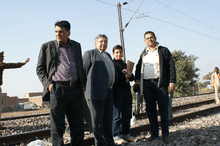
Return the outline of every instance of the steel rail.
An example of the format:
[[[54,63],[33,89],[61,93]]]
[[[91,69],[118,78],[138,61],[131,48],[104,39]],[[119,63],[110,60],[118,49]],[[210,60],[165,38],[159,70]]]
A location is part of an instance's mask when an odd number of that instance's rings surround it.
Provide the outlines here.
[[[17,144],[21,143],[25,141],[36,140],[38,138],[44,138],[50,136],[50,129],[47,129],[43,130],[37,130],[33,132],[34,131],[22,133],[13,135],[5,136],[1,136],[0,139],[0,146],[1,144],[5,145],[8,145]]]
[[[50,113],[44,113],[40,114],[35,114],[31,115],[17,116],[13,117],[1,118],[1,121],[13,120],[18,119],[28,118],[32,117],[45,116],[50,115]]]
[[[51,135],[51,131],[50,131],[51,129],[49,128],[47,129],[33,131],[17,134],[6,136],[0,136],[0,145],[2,144],[9,145],[14,144],[18,144],[25,141],[35,140],[39,138],[43,138],[50,137]],[[86,124],[84,124],[84,130],[88,130],[89,128],[90,127]]]
[[[44,116],[50,115],[49,111],[48,113],[36,114],[31,115],[17,116],[13,117],[1,118],[1,121],[13,120],[16,119],[27,118],[31,117]],[[192,95],[181,97],[175,97],[174,99],[187,97],[191,97],[196,96],[205,95],[214,94],[214,92],[210,92],[212,93],[205,93],[197,95]]]
[[[50,115],[50,113],[45,113],[41,114],[35,114],[31,115],[19,116],[13,117],[1,118],[1,121],[13,120],[17,119],[28,118],[32,117],[45,116]],[[199,105],[201,104],[214,102],[214,99],[210,99],[212,100],[201,101],[201,102],[192,103],[184,105],[183,105],[172,107],[172,111],[173,111],[180,108],[186,108],[184,107],[190,106],[194,104],[195,105]],[[142,113],[138,115],[135,116],[139,117],[142,116],[146,116],[146,113]],[[209,94],[208,92],[207,94]]]
[[[174,111],[185,109],[199,106],[205,104],[209,104],[214,102],[214,99],[209,99],[211,100],[200,101],[202,102],[191,103],[183,105],[176,106],[172,107],[172,112],[176,112]],[[136,115],[137,116],[135,117],[140,119],[147,116],[147,115],[146,111],[145,113],[143,113]]]

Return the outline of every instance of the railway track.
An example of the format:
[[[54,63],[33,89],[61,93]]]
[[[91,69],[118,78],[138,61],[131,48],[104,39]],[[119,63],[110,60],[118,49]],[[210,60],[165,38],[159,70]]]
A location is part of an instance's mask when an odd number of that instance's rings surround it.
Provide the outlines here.
[[[1,118],[1,121],[5,121],[19,119],[28,118],[41,116],[45,116],[50,115],[49,111],[48,113],[34,114],[30,115],[18,116],[11,117]],[[200,96],[205,95],[209,95],[214,94],[214,92],[212,93],[213,92],[209,93],[199,94],[199,97]],[[198,95],[192,95],[188,96],[185,97],[191,97],[198,96]],[[185,98],[183,97],[175,97],[174,100],[180,98]],[[180,106],[176,106],[177,108]],[[197,103],[200,104],[200,102]],[[135,104],[134,102],[133,104]],[[193,102],[192,104],[194,104]],[[185,106],[184,104],[183,106]]]
[[[50,137],[50,129],[46,129],[44,130],[40,130],[34,131],[18,134],[13,135],[5,136],[0,137],[0,144],[9,145],[21,143],[25,141],[29,141],[34,140],[38,138],[41,139],[46,137]],[[186,119],[186,118],[190,118],[196,115],[206,112],[218,109],[220,109],[220,106],[216,106],[218,107],[211,108],[204,110],[187,114],[169,119],[169,123],[171,124],[175,122],[179,122]],[[172,110],[174,112],[178,110],[181,110],[196,107],[203,105],[210,104],[214,102],[214,100],[212,99],[210,100],[202,101],[200,102],[187,104],[173,107]],[[149,124],[140,126],[132,128],[131,129],[131,135],[135,135],[135,134],[139,133],[144,130],[149,130],[150,126]],[[94,142],[93,138],[89,138],[84,140],[85,146],[89,145],[88,146],[93,144]],[[143,113],[136,116],[138,119],[146,118],[146,113]],[[84,130],[88,130],[88,125],[86,124],[84,124]],[[30,115],[26,116],[22,116],[18,118],[27,118],[32,116]],[[8,119],[13,120],[10,118],[4,118],[4,120]],[[37,114],[40,115],[49,115],[47,114]],[[14,116],[13,119],[16,119]],[[69,145],[71,144],[67,144],[65,145]]]
[[[219,112],[220,108],[220,105],[213,107],[202,110],[197,111],[182,115],[174,117],[169,119],[169,125],[172,125],[183,121],[187,119],[196,118],[198,116],[202,115],[206,113],[211,112],[218,110]],[[136,135],[142,132],[143,131],[150,131],[150,124],[143,124],[145,125],[141,125],[130,129],[130,134],[132,135]],[[94,144],[94,140],[93,138],[89,138],[84,140],[85,146],[90,146]],[[64,145],[66,146],[70,146],[70,143],[66,144]],[[161,124],[160,120],[159,122],[159,126]]]

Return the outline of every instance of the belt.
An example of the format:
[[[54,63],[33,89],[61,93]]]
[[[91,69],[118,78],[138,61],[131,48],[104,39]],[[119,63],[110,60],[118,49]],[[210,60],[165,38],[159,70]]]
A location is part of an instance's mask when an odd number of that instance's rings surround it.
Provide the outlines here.
[[[78,79],[77,81],[55,81],[55,83],[60,84],[66,86],[73,86],[77,84],[78,83]]]
[[[155,79],[144,79],[144,81],[148,81],[155,82],[159,80],[159,78]]]

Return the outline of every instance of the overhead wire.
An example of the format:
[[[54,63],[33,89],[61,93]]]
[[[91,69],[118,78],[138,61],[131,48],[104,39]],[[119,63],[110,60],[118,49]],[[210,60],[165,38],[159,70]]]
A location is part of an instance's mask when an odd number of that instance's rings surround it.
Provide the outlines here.
[[[185,28],[185,27],[174,24],[160,19],[152,17],[148,15],[144,16],[147,17],[161,22],[166,23],[170,25],[184,29],[188,31],[189,31],[202,35],[216,40],[220,41],[220,39],[207,35],[203,33],[201,33],[197,31],[191,30],[193,29]],[[98,1],[112,6],[117,7],[117,6],[103,1],[101,0],[96,0]],[[131,12],[135,12],[135,11],[125,8],[121,8],[123,9]],[[136,13],[141,14],[143,13],[136,12]]]
[[[191,17],[188,15],[184,14],[184,13],[177,10],[161,2],[157,0],[153,0],[173,10],[191,19],[201,24],[214,30],[220,32],[220,31],[202,22],[196,19]]]
[[[97,1],[107,4],[111,6],[116,6],[118,5],[111,4],[107,2],[101,0],[97,0]]]
[[[186,28],[172,23],[162,20],[149,16],[148,15],[149,18],[162,22],[172,25],[176,27],[177,27],[190,31],[204,36],[209,37],[216,40],[220,41],[220,39],[213,37],[209,35],[204,34],[193,30],[191,29]]]
[[[135,0],[129,0],[131,1],[127,1],[122,4],[125,5]]]
[[[123,30],[125,29],[133,18],[136,13],[139,9],[145,0],[142,1],[142,2],[134,13],[130,19],[126,24],[124,29]]]

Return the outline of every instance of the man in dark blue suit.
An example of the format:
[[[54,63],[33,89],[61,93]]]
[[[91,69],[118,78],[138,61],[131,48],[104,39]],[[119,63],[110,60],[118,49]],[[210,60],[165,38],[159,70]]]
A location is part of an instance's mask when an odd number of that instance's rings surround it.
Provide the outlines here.
[[[95,141],[95,146],[113,146],[114,142],[112,132],[112,120],[114,95],[113,88],[117,79],[117,74],[115,71],[114,65],[111,58],[110,54],[106,52],[108,41],[107,35],[101,34],[95,38],[95,44],[96,48],[92,50],[86,51],[83,57],[83,67],[85,71],[86,75],[86,87],[85,96],[88,101],[90,109],[91,115],[92,125]]]

